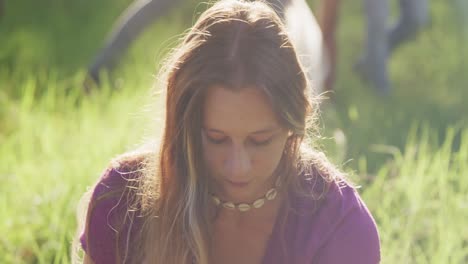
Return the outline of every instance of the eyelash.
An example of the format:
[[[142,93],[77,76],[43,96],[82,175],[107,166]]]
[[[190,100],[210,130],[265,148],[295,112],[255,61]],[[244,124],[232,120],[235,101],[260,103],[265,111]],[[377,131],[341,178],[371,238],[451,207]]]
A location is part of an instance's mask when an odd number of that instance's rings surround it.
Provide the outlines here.
[[[212,143],[215,144],[220,144],[224,143],[226,139],[225,138],[218,140],[213,139],[209,137],[206,138]]]
[[[269,144],[272,140],[272,138],[269,138],[269,139],[259,142],[257,141],[253,141],[252,139],[252,143],[257,146],[264,146]]]
[[[265,146],[269,144],[272,140],[274,138],[270,138],[268,139],[260,142],[254,141],[256,140],[251,140],[252,143],[257,146]],[[225,138],[218,140],[213,139],[209,137],[206,138],[212,143],[215,144],[221,144],[225,142],[226,140],[226,138]]]

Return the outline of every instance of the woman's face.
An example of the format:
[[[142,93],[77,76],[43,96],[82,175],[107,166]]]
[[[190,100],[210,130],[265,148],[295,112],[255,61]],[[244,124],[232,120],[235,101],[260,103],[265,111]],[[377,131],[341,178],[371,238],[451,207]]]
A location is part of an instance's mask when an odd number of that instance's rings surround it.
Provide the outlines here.
[[[272,175],[279,163],[288,137],[288,131],[280,125],[267,97],[258,89],[247,87],[238,91],[229,90],[221,86],[212,86],[208,91],[203,111],[203,124],[202,135],[204,159],[214,184],[214,191],[223,199],[237,203],[253,201],[266,193],[274,184],[276,177]]]

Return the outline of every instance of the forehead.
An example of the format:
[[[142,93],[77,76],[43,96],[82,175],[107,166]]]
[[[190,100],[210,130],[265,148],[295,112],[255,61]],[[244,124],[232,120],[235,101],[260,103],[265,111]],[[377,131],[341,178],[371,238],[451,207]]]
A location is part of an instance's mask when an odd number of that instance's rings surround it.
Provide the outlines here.
[[[262,90],[255,87],[247,87],[236,90],[217,85],[209,88],[206,97],[203,112],[203,124],[205,128],[220,130],[227,133],[238,134],[250,133],[266,129],[273,129],[279,127],[279,123],[269,100]]]

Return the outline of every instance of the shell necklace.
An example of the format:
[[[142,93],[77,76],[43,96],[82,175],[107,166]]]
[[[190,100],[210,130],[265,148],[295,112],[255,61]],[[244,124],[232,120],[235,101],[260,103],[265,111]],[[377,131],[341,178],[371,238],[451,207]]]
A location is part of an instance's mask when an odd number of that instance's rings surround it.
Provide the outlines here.
[[[253,208],[257,208],[256,209],[260,208],[264,205],[265,201],[269,201],[274,200],[278,193],[277,188],[281,186],[280,185],[279,176],[276,181],[275,186],[267,191],[265,195],[264,195],[258,199],[251,203],[240,203],[236,204],[232,202],[228,201],[224,201],[214,194],[211,194],[211,197],[216,206],[221,206],[227,209],[234,210],[238,210],[242,212],[244,212],[248,211]]]

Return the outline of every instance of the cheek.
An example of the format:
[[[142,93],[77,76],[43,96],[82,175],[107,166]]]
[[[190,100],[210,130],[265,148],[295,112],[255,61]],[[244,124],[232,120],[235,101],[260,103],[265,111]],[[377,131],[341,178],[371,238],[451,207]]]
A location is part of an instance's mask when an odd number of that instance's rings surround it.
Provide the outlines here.
[[[270,174],[271,173],[275,170],[279,163],[281,159],[284,149],[284,142],[279,142],[263,149],[257,151],[255,161],[256,159],[256,166],[255,168],[261,172]]]
[[[219,148],[212,146],[212,144],[208,144],[204,139],[202,144],[203,152],[203,157],[205,164],[210,172],[214,172],[219,171],[222,165],[222,160],[223,154],[220,150]]]

